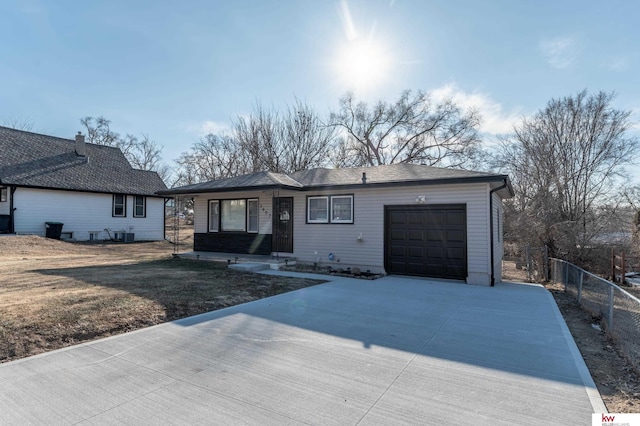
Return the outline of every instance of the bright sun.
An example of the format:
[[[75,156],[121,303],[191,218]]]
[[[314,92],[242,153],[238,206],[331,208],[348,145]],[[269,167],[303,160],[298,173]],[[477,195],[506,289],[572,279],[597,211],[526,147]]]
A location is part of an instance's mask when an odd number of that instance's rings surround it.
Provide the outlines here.
[[[376,44],[373,40],[366,40],[356,39],[346,44],[339,52],[335,64],[335,71],[339,79],[350,89],[358,91],[368,91],[383,83],[388,77],[390,65],[390,56],[380,44]]]

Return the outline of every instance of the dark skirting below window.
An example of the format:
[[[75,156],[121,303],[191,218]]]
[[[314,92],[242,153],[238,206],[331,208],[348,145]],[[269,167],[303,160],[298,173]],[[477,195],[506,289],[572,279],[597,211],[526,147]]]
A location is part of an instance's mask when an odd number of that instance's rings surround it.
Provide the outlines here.
[[[223,233],[194,233],[194,251],[224,252],[231,253],[247,254],[270,255],[272,246],[272,234],[236,233]]]

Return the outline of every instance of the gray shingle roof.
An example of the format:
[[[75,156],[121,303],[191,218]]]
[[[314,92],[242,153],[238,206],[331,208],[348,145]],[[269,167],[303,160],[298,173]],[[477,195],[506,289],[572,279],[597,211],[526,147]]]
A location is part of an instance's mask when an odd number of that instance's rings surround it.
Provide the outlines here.
[[[250,174],[212,181],[189,185],[177,188],[174,190],[180,190],[180,193],[192,193],[222,190],[251,189],[252,188],[274,188],[279,187],[302,188],[302,185],[286,175],[278,173],[268,172],[256,172]],[[174,193],[172,189],[164,193]]]
[[[495,174],[481,172],[434,167],[417,164],[393,164],[370,167],[332,169],[322,168],[300,171],[291,174],[292,177],[306,187],[339,186],[357,184],[362,184],[363,173],[366,173],[366,184],[378,184],[401,183],[447,180],[454,179],[470,179],[474,180],[495,177]]]
[[[156,172],[133,169],[119,148],[86,143],[86,157],[78,156],[75,151],[75,141],[56,137],[0,127],[0,184],[7,185],[107,193],[121,193],[137,195],[155,195],[158,191],[165,190],[166,186]]]
[[[497,186],[505,180],[508,176],[489,173],[463,170],[448,169],[416,164],[394,164],[390,165],[356,168],[340,168],[336,169],[320,168],[295,172],[289,175],[266,172],[261,172],[220,180],[213,181],[175,188],[160,193],[165,194],[190,194],[202,192],[216,192],[267,188],[274,187],[303,190],[331,187],[355,188],[363,185],[362,181],[363,173],[366,173],[366,186],[387,185],[439,184],[448,183],[479,182],[495,182]],[[507,190],[513,194],[510,183]]]

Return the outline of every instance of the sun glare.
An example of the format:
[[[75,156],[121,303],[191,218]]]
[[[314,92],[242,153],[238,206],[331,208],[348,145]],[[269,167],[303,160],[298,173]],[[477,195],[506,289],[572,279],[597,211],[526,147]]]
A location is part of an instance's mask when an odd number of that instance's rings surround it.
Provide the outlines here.
[[[337,76],[348,89],[359,91],[368,91],[383,83],[388,77],[390,65],[390,56],[385,50],[382,45],[378,44],[371,40],[365,41],[356,39],[349,42],[341,49],[337,57],[335,65],[335,69]]]

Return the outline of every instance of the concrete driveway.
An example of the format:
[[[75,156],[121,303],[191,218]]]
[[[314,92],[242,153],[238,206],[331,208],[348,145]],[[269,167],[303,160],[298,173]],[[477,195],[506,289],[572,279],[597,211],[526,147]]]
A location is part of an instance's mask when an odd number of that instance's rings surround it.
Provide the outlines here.
[[[246,304],[94,342],[0,365],[0,424],[258,424],[263,425],[318,424],[362,425],[377,424],[569,425],[591,424],[591,413],[606,410],[551,295],[538,285],[503,284],[493,288],[388,276],[376,281],[345,279]]]

